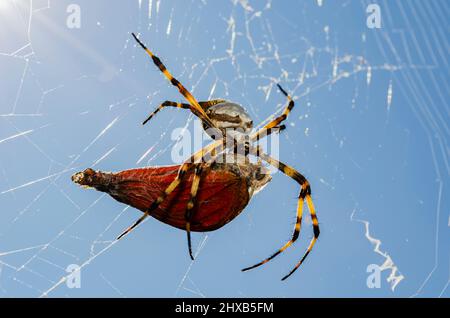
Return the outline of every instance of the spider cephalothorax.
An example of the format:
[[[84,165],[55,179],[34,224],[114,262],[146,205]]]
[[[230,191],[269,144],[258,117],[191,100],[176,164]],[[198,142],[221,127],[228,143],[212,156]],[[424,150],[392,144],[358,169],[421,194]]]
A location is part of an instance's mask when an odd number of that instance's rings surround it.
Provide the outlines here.
[[[244,108],[239,104],[224,100],[217,103],[205,109],[206,113],[211,120],[214,125],[221,130],[223,135],[225,135],[227,130],[237,130],[243,133],[249,133],[253,127],[253,122],[248,114]],[[206,131],[210,128],[203,122],[203,126]]]
[[[270,180],[270,176],[263,170],[260,162],[253,164],[247,159],[249,155],[256,157],[274,167],[297,182],[300,187],[297,206],[297,216],[292,238],[273,254],[259,263],[243,269],[245,271],[263,265],[284,251],[298,239],[303,215],[303,206],[306,202],[312,221],[314,235],[304,255],[283,280],[290,276],[304,261],[318,239],[320,232],[309,183],[303,175],[292,167],[279,161],[264,153],[260,147],[252,143],[286,127],[281,123],[286,120],[294,105],[294,101],[279,84],[278,87],[288,100],[288,104],[281,114],[256,131],[252,131],[253,123],[249,115],[242,106],[222,99],[199,101],[170,73],[160,59],[156,56],[140,41],[136,35],[132,34],[136,41],[148,54],[159,69],[184,97],[189,103],[165,101],[143,122],[146,123],[164,107],[175,107],[188,109],[201,120],[203,127],[214,141],[194,154],[181,165],[163,168],[153,167],[128,170],[115,174],[106,174],[89,169],[73,176],[73,180],[80,185],[90,186],[109,193],[119,201],[132,205],[143,211],[144,215],[120,235],[117,240],[129,233],[147,217],[151,215],[169,224],[186,230],[189,253],[193,260],[191,244],[191,230],[205,231],[217,228],[228,222],[244,208],[254,191],[258,191]],[[234,158],[240,158],[235,144],[244,144],[245,151],[243,160],[217,164],[219,158],[226,153]],[[224,203],[217,208],[198,211],[196,207],[211,200]],[[167,208],[168,204],[174,197],[178,199],[176,207]],[[211,223],[202,223],[201,216],[211,217]],[[182,197],[176,197],[176,191],[181,191]],[[234,143],[225,142],[225,139],[232,139]],[[208,182],[201,186],[201,179]],[[157,180],[152,181],[152,174]]]

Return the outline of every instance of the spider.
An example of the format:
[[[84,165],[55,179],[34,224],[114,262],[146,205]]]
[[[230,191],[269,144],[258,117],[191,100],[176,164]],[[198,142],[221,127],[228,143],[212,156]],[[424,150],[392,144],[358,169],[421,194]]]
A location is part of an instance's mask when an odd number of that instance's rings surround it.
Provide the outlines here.
[[[133,32],[133,37],[152,59],[154,63],[170,82],[189,103],[165,101],[150,114],[143,124],[147,123],[157,113],[165,107],[176,107],[189,110],[202,121],[203,129],[215,140],[193,155],[181,165],[162,167],[150,167],[127,170],[117,173],[106,173],[87,169],[72,176],[73,181],[83,186],[92,187],[100,191],[106,192],[119,201],[145,212],[138,220],[117,237],[117,241],[128,234],[145,219],[150,215],[170,225],[186,231],[189,255],[194,260],[191,243],[191,231],[204,232],[218,229],[232,220],[245,208],[253,194],[262,189],[271,179],[267,169],[262,166],[261,160],[273,166],[298,183],[300,187],[297,206],[297,216],[292,238],[268,258],[241,270],[246,271],[260,266],[270,261],[291,246],[299,237],[305,200],[311,217],[314,234],[304,255],[287,275],[281,279],[284,280],[294,273],[304,261],[317,241],[320,232],[309,183],[303,175],[292,167],[277,160],[262,151],[259,146],[253,146],[254,142],[275,132],[279,132],[286,127],[281,123],[286,120],[294,105],[294,101],[286,91],[277,83],[278,88],[289,102],[281,114],[257,131],[252,131],[253,123],[249,115],[241,105],[222,99],[217,99],[198,102],[194,97],[167,69],[160,59],[150,51]],[[223,155],[224,151],[232,152],[225,156],[225,163],[218,163],[219,155]],[[249,154],[260,159],[257,164],[250,163],[248,159]],[[240,159],[237,163],[227,160],[229,155]],[[238,144],[244,146],[244,154],[238,153]],[[225,141],[233,138],[232,146]]]

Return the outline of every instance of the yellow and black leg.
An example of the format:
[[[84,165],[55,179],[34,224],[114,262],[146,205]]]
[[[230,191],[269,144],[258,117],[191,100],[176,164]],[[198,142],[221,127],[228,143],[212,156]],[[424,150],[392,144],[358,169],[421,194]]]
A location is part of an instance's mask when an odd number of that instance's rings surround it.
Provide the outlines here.
[[[215,147],[211,150],[205,151],[202,157],[203,162],[195,164],[195,171],[191,187],[190,196],[189,200],[187,204],[185,215],[186,224],[186,228],[188,247],[189,254],[192,260],[194,260],[192,251],[191,234],[191,223],[192,217],[196,203],[196,200],[202,176],[202,174],[207,174],[209,170],[216,160],[218,156],[224,148],[224,144],[219,144],[219,146]]]
[[[285,130],[286,129],[286,125],[282,124],[271,128],[263,128],[251,136],[250,140],[253,141],[258,141],[263,138],[268,136],[274,133],[280,133],[280,132]]]
[[[273,158],[261,151],[261,149],[252,147],[250,152],[278,169],[283,173],[297,182],[301,188],[298,200],[297,209],[297,218],[292,238],[282,247],[269,257],[262,261],[252,266],[243,269],[243,271],[249,270],[264,264],[266,263],[281,253],[294,243],[299,236],[302,218],[303,203],[306,201],[312,221],[314,235],[309,245],[307,250],[301,259],[291,271],[291,272],[281,279],[284,280],[294,273],[303,262],[311,251],[320,234],[318,221],[311,196],[311,189],[308,181],[304,176],[292,167],[285,164]]]
[[[191,105],[186,103],[182,103],[170,101],[165,101],[154,110],[146,119],[143,123],[144,126],[156,113],[157,113],[162,109],[165,107],[173,107],[192,110],[191,111],[192,113],[198,117],[201,118],[197,113],[195,108]],[[217,100],[205,101],[200,101],[199,104],[204,110],[206,110],[210,107],[225,101],[226,100],[220,99],[215,99]]]
[[[222,99],[212,99],[214,100],[204,101],[200,101],[199,104],[205,111],[209,108],[218,104],[226,102],[226,100]]]
[[[275,131],[282,131],[287,127],[284,125],[280,125],[283,121],[287,119],[288,116],[292,110],[294,108],[295,104],[291,97],[281,86],[282,85],[276,84],[282,93],[286,96],[288,100],[288,104],[283,111],[281,115],[277,117],[262,128],[252,135],[251,140],[258,140],[269,135]]]
[[[303,208],[303,203],[304,199],[300,196],[298,201],[297,208],[297,216],[293,234],[291,239],[286,243],[278,250],[269,257],[258,263],[252,266],[242,269],[242,271],[246,271],[260,266],[268,262],[280,254],[290,246],[298,239],[300,232],[302,220]]]
[[[185,215],[186,225],[186,229],[188,245],[189,254],[192,260],[194,260],[192,251],[191,236],[191,222],[192,216],[196,202],[196,199],[198,191],[202,173],[204,168],[204,164],[200,163],[196,165],[196,166],[192,184],[191,187],[190,198],[187,204]]]
[[[289,273],[282,278],[282,281],[286,279],[296,271],[304,261],[308,255],[310,253],[318,238],[320,233],[317,216],[316,217],[315,209],[313,204],[312,199],[310,194],[307,194],[305,197],[307,204],[311,217],[313,225],[313,229],[314,235],[307,249],[307,250],[301,259]]]
[[[170,101],[165,101],[160,105],[144,120],[143,125],[144,125],[157,113],[162,109],[165,107],[174,107],[186,109],[190,109],[192,110],[194,108],[189,104],[181,103]],[[196,111],[194,110],[192,111],[194,112]]]
[[[152,59],[154,63],[170,82],[173,86],[177,87],[179,91],[196,111],[196,113],[203,122],[209,127],[214,128],[214,126],[208,116],[205,112],[192,94],[175,78],[173,76],[167,69],[160,59],[149,50],[139,39],[133,32],[132,35],[137,42],[146,52]]]
[[[265,128],[272,128],[277,126],[286,119],[289,114],[293,108],[295,104],[291,97],[281,86],[282,85],[277,84],[277,85],[281,92],[285,95],[288,100],[288,104],[280,116],[279,116],[272,121],[263,127]]]

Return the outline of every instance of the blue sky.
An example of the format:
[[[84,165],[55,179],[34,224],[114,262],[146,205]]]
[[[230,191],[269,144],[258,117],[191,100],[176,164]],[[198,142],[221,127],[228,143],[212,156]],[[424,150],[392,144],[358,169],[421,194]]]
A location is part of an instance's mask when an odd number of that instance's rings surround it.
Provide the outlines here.
[[[97,1],[33,1],[3,0],[0,9],[0,209],[0,297],[37,297],[41,295],[71,297],[396,297],[449,297],[449,126],[448,3],[444,1],[242,1]],[[118,234],[141,214],[102,194],[77,187],[69,178],[75,172],[90,167],[106,171],[118,171],[137,167],[174,164],[170,152],[176,144],[170,134],[181,126],[192,132],[199,123],[186,110],[166,109],[144,127],[139,123],[163,100],[182,101],[182,96],[172,87],[131,38],[130,32],[138,32],[142,40],[165,62],[171,72],[199,99],[224,98],[243,104],[257,124],[283,107],[285,101],[274,85],[278,82],[295,97],[296,105],[280,138],[280,159],[298,168],[310,181],[321,229],[319,241],[303,266],[286,282],[279,281],[301,257],[312,235],[311,221],[306,216],[299,241],[276,259],[253,271],[243,273],[239,270],[268,256],[289,240],[295,220],[295,206],[299,188],[292,180],[277,172],[264,190],[256,195],[238,218],[218,231],[193,235],[194,250],[199,254],[193,263],[188,256],[185,233],[150,218],[119,243],[111,243]],[[381,28],[369,29],[366,24],[366,8],[371,2],[380,5]],[[81,288],[69,288],[64,279],[69,264],[81,265]],[[383,265],[379,288],[367,287],[368,269],[371,264]],[[81,28],[68,28],[69,4],[79,5]],[[402,277],[393,290],[391,277]]]

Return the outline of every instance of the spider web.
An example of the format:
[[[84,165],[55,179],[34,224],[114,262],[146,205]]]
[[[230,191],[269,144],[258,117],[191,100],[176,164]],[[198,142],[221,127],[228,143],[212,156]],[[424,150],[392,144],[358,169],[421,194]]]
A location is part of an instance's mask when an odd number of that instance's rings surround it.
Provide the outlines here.
[[[380,30],[366,27],[368,1],[333,2],[329,1],[173,1],[145,0],[113,5],[106,1],[1,0],[0,9],[0,54],[2,103],[0,113],[0,293],[3,297],[106,296],[118,297],[137,296],[201,297],[210,296],[417,296],[448,297],[449,269],[449,155],[448,16],[450,10],[447,1],[379,1],[382,23]],[[296,184],[278,172],[268,186],[252,200],[241,216],[219,231],[193,235],[196,261],[189,261],[184,233],[149,218],[128,237],[118,242],[113,239],[139,216],[139,212],[120,204],[104,194],[78,188],[70,180],[71,174],[89,167],[106,171],[118,171],[139,166],[173,164],[173,152],[183,136],[199,127],[199,122],[185,111],[163,110],[145,128],[138,124],[163,100],[183,100],[130,37],[130,32],[137,32],[174,74],[200,100],[223,97],[243,104],[257,124],[283,109],[285,101],[275,87],[278,82],[295,97],[296,105],[280,138],[280,159],[299,169],[310,181],[321,227],[321,237],[303,267],[285,283],[278,280],[299,260],[312,233],[311,222],[307,216],[298,242],[279,257],[253,272],[242,273],[238,270],[264,258],[288,240],[295,220]],[[67,28],[68,6],[73,3],[79,4],[82,28]],[[367,281],[369,264],[379,264],[381,279],[380,288],[368,288]],[[66,269],[74,263],[81,278],[81,288],[68,288],[72,275]]]

